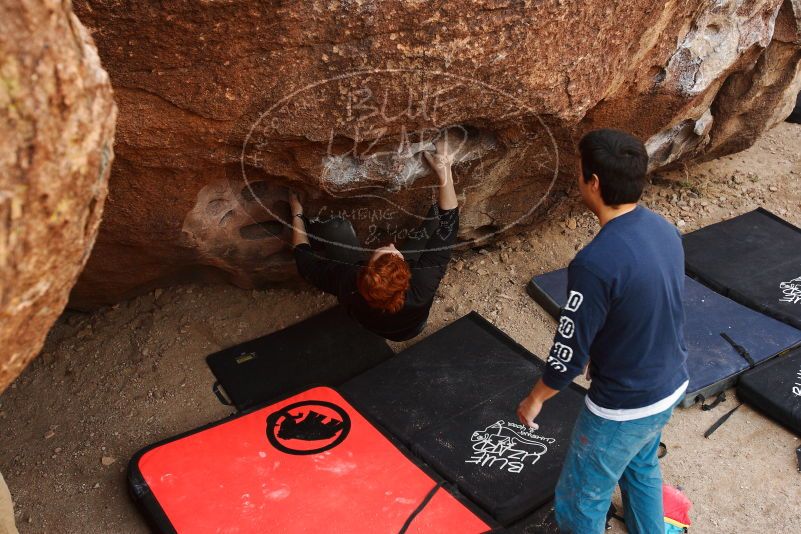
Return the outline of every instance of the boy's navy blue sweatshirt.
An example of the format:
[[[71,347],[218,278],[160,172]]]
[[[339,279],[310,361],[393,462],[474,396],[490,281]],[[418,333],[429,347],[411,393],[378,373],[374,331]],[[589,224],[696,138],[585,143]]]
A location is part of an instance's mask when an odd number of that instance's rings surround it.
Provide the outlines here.
[[[688,379],[682,297],[684,285],[684,256],[680,234],[673,225],[649,209],[639,206],[632,211],[608,221],[589,245],[579,252],[568,267],[568,300],[562,312],[543,381],[549,388],[561,390],[581,373],[589,360],[591,381],[589,399],[600,407],[611,409],[631,409],[644,407],[670,396]]]

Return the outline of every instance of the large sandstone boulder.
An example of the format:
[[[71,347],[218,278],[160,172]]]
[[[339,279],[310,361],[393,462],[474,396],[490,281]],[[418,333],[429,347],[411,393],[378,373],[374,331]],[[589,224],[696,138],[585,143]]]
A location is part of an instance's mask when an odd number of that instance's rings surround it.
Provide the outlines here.
[[[163,3],[117,0],[79,0],[76,12],[94,33],[101,56],[110,73],[121,111],[111,196],[96,248],[73,294],[73,304],[82,308],[112,302],[152,287],[189,279],[226,280],[248,288],[292,277],[293,269],[287,247],[287,187],[304,191],[310,215],[344,214],[353,219],[361,238],[370,246],[379,228],[401,238],[420,221],[431,199],[433,181],[419,155],[443,127],[462,124],[468,134],[456,174],[463,203],[462,239],[476,243],[546,216],[576,172],[575,142],[585,130],[603,126],[626,128],[647,140],[654,169],[742,149],[761,132],[790,112],[790,96],[799,90],[799,4],[796,0],[670,1],[647,0],[424,2],[335,0],[280,3],[249,0]]]
[[[70,3],[58,0],[16,0],[0,3],[0,348],[0,392],[5,388],[41,348],[47,331],[65,306],[69,292],[86,261],[95,239],[106,195],[116,113],[110,83],[89,35],[72,12]]]

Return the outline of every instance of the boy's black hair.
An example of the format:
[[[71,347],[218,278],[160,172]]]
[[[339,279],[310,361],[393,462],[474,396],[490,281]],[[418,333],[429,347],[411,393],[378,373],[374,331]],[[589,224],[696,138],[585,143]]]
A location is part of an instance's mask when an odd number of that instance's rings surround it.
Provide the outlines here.
[[[634,136],[623,131],[612,129],[599,129],[588,132],[579,143],[584,181],[588,183],[594,173],[599,178],[601,195],[605,204],[611,206],[636,202],[640,199],[645,185],[648,162],[648,155],[642,142]]]

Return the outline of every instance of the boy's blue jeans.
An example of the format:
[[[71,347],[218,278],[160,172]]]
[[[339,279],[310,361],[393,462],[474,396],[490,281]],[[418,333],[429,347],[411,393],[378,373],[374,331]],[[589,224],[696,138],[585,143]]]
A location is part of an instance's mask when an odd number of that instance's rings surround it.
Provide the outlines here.
[[[575,425],[565,463],[562,469],[555,496],[555,516],[561,532],[575,534],[599,534],[604,532],[607,511],[616,485],[620,485],[623,499],[624,515],[628,532],[632,534],[664,534],[662,480],[657,456],[662,429],[674,411],[672,407],[658,414],[629,421],[617,422],[594,415],[585,406]]]

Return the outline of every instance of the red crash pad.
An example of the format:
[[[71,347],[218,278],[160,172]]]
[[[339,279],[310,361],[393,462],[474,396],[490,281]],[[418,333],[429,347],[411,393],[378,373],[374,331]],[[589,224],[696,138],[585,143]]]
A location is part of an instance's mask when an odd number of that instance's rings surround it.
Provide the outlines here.
[[[491,526],[439,484],[438,480],[424,471],[332,389],[319,386],[266,407],[216,423],[143,450],[131,460],[129,476],[132,492],[153,524],[159,531],[186,533],[225,532],[248,533],[339,532],[343,533],[454,532],[486,532]]]

